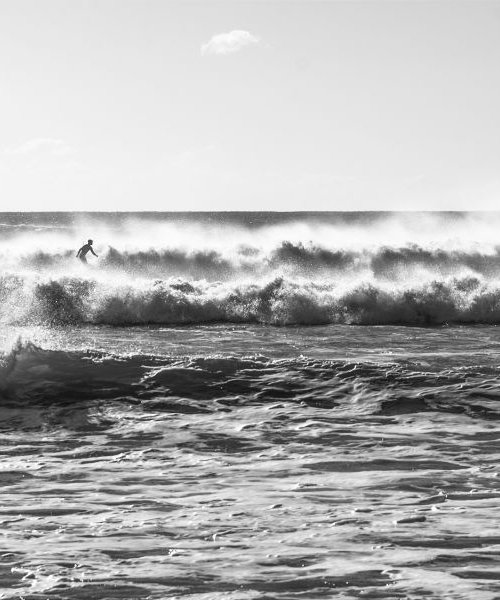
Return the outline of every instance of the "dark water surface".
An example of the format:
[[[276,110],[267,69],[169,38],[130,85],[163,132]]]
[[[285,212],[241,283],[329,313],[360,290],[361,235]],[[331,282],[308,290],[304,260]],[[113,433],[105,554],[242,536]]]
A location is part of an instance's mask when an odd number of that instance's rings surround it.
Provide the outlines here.
[[[338,326],[275,329],[266,327],[221,325],[177,328],[4,328],[4,340],[19,334],[31,340],[5,355],[1,375],[1,523],[2,529],[1,584],[4,598],[208,598],[481,598],[494,600],[500,594],[499,457],[499,329],[492,326],[431,329]]]

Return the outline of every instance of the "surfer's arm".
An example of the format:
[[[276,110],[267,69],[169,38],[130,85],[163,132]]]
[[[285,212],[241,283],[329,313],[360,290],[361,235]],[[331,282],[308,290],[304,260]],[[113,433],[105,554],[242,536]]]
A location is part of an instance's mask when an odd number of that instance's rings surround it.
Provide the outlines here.
[[[98,255],[96,254],[92,248],[93,247],[90,247],[90,251],[91,251],[93,255],[97,257]]]
[[[79,258],[80,254],[82,250],[82,248],[80,248],[77,253],[76,258]]]

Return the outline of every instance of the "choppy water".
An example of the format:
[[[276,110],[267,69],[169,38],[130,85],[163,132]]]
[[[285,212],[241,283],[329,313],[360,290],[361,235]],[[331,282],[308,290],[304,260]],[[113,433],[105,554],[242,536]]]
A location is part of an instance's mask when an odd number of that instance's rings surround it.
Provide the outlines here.
[[[390,252],[377,238],[387,225],[364,217],[327,225],[339,240],[345,228],[364,228],[364,239],[342,243],[361,260],[352,269],[304,266],[299,259],[274,265],[262,258],[289,243],[305,248],[316,229],[305,221],[273,223],[273,232],[240,219],[238,235],[230,239],[235,223],[224,224],[226,236],[196,238],[199,246],[220,244],[218,254],[233,257],[231,270],[203,279],[183,263],[151,261],[144,233],[138,250],[126,244],[122,223],[99,225],[114,239],[120,256],[149,256],[139,271],[131,263],[109,266],[110,249],[99,248],[95,268],[84,270],[60,249],[77,226],[58,217],[46,222],[39,216],[24,224],[9,216],[10,231],[0,246],[4,258],[1,315],[0,416],[0,525],[1,529],[0,586],[4,598],[47,599],[217,599],[382,598],[497,599],[500,594],[500,547],[499,504],[500,330],[495,324],[428,327],[349,325],[326,319],[313,326],[272,327],[269,323],[316,321],[290,318],[292,305],[306,315],[315,311],[304,285],[328,286],[325,308],[336,313],[340,287],[354,291],[370,276],[372,286],[384,285],[389,299],[399,297],[394,290],[444,289],[446,282],[475,278],[491,292],[489,315],[494,314],[496,281],[495,251],[481,216],[472,217],[482,225],[480,241],[461,237],[462,251],[450,249],[465,217],[455,217],[446,239],[434,228],[435,248],[410,224],[398,225],[406,249],[422,243],[429,252],[481,256],[478,265],[413,265],[406,258],[390,276],[377,273],[367,258]],[[232,295],[236,289],[269,286],[268,278],[283,281],[263,309],[257,297],[232,300],[240,314],[264,315],[268,318],[221,318],[213,285]],[[171,291],[173,285],[210,290],[213,319],[191,319],[191,314],[205,315],[208,291],[189,301]],[[254,267],[243,274],[233,252],[245,235],[253,245]],[[167,222],[148,232],[152,237],[176,233],[177,253],[193,223],[172,225]],[[456,310],[469,311],[474,294],[452,296]],[[161,288],[162,294],[138,296],[149,285]],[[54,289],[70,290],[69,281],[81,291],[61,296]],[[121,318],[104,319],[96,304]],[[301,285],[292,302],[283,290]],[[443,322],[453,321],[443,300]],[[42,264],[32,262],[41,251],[48,253]],[[165,314],[170,318],[151,319],[143,315]],[[146,297],[151,308],[138,310]],[[429,315],[419,303],[417,315]],[[394,303],[383,314],[394,315]]]

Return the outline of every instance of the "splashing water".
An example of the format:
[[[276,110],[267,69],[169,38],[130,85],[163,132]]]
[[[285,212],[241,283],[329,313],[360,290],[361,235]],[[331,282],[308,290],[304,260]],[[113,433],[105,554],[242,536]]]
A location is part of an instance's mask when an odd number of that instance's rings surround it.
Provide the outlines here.
[[[282,325],[327,323],[437,325],[448,323],[498,323],[500,319],[500,250],[497,245],[498,215],[423,214],[393,215],[369,219],[367,214],[344,216],[289,218],[269,217],[271,225],[255,224],[248,215],[227,217],[217,224],[207,218],[163,216],[152,221],[152,217],[90,218],[77,217],[61,223],[55,217],[41,228],[33,223],[2,224],[7,233],[0,247],[3,269],[0,281],[0,320],[5,324],[179,324],[225,322]],[[74,248],[92,232],[101,256],[89,268],[74,259]]]

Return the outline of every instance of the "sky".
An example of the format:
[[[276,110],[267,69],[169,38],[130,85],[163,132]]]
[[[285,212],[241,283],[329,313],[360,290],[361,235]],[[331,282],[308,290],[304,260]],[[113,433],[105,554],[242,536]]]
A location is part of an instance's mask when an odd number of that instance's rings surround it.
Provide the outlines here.
[[[498,210],[500,203],[500,2],[477,0],[326,1],[156,0],[0,0],[0,184],[1,210],[152,210],[167,211],[200,210]]]

